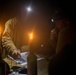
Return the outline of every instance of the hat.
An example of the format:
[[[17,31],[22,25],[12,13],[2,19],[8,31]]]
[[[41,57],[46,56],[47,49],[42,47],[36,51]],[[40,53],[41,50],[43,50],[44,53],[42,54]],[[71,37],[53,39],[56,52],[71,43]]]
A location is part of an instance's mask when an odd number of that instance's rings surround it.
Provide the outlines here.
[[[63,12],[59,12],[55,14],[54,21],[64,19],[68,19],[68,17],[67,13]]]

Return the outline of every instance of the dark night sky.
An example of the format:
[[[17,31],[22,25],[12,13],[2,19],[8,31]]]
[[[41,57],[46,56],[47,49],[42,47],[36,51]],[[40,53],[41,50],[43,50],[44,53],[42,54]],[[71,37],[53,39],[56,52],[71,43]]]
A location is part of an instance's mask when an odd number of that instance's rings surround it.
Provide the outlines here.
[[[23,4],[22,3],[23,8],[29,5],[31,5],[32,9],[33,7],[33,11],[32,16],[30,13],[30,15],[27,22],[30,22],[26,25],[30,26],[31,29],[32,25],[31,27],[30,24],[34,24],[35,25],[36,23],[36,28],[38,29],[35,29],[39,31],[37,32],[42,34],[39,34],[45,37],[47,37],[47,40],[49,38],[51,27],[51,19],[56,11],[60,10],[64,10],[69,12],[70,13],[74,13],[75,9],[75,4],[74,0],[0,0],[0,21],[4,23],[13,16],[14,11],[17,12],[18,12],[16,9],[18,3],[20,6],[21,1]]]

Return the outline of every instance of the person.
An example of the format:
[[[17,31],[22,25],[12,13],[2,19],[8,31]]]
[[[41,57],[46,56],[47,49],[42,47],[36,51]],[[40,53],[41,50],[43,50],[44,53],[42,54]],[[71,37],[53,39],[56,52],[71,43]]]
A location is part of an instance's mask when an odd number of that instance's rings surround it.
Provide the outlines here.
[[[52,41],[56,40],[57,42],[57,38],[60,31],[64,28],[70,25],[66,23],[68,23],[67,18],[68,17],[63,14],[66,14],[62,11],[58,11],[60,12],[57,12],[54,18],[53,17],[55,26],[51,31],[50,41],[51,40]],[[55,47],[56,49],[56,44]]]
[[[50,48],[49,53],[50,53],[50,57],[47,58],[50,60],[52,56],[56,54],[56,50],[58,38],[59,32],[63,29],[69,26],[69,21],[68,23],[67,16],[63,14],[66,14],[62,11],[59,11],[59,13],[58,11],[53,19],[55,19],[53,21],[55,26],[51,31],[50,35],[50,39],[49,44],[50,42]],[[51,52],[53,53],[51,55],[50,51]]]
[[[56,50],[57,44],[59,33],[60,31],[69,26],[69,23],[66,15],[63,11],[59,11],[59,13],[58,11],[53,19],[55,19],[51,22],[54,22],[55,27],[52,29],[51,29],[49,41],[47,41],[45,45],[43,45],[45,46],[41,48],[42,51],[42,48],[44,52],[44,49],[46,53],[44,54],[46,55],[45,58],[50,61],[51,58],[55,55],[57,51]],[[47,51],[46,52],[46,50],[47,50]]]
[[[23,10],[21,6],[23,4],[19,5],[21,4],[16,4],[16,6],[18,7],[14,8],[13,14],[12,12],[12,17],[9,19],[8,20],[5,24],[5,28],[2,36],[2,43],[4,50],[3,51],[3,55],[4,53],[6,54],[2,56],[5,57],[7,55],[9,55],[13,57],[13,58],[17,58],[21,56],[20,53],[20,52],[24,50],[25,52],[27,48],[28,51],[29,50],[28,41],[28,37],[26,33],[26,27],[24,19],[21,17],[24,16],[20,13],[23,13]]]
[[[63,19],[65,20],[61,22],[67,26],[65,27],[61,30],[59,31],[57,44],[56,49],[56,55],[54,56],[53,57],[50,61],[49,66],[49,75],[53,75],[64,74],[75,74],[75,66],[76,68],[75,63],[76,63],[75,60],[76,54],[75,56],[76,42],[76,34],[75,36],[76,32],[75,19],[74,21],[73,17],[70,17],[72,16],[67,14],[66,16],[68,16]],[[61,19],[60,20],[58,19],[57,18],[58,21],[55,22],[57,22],[60,21]],[[59,22],[60,24],[62,23],[60,22]]]

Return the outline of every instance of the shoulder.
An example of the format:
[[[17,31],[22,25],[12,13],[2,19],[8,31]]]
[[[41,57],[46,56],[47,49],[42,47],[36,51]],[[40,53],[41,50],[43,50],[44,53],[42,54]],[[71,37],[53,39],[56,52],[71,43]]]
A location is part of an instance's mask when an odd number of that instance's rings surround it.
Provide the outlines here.
[[[13,26],[17,24],[17,18],[13,17],[15,18],[12,18],[6,21],[8,22],[5,23],[5,27],[12,27],[10,28],[15,27]]]
[[[72,27],[67,27],[63,29],[59,32],[59,35],[63,35],[61,34],[65,35],[63,34],[70,35],[76,33],[76,28]]]
[[[17,18],[13,17],[15,18],[12,18],[8,20],[7,21],[5,24],[9,24],[17,22]]]
[[[73,27],[66,27],[68,28],[64,28],[64,29],[60,31],[58,38],[62,43],[62,41],[65,42],[67,43],[65,44],[72,43],[73,40],[76,40],[76,29]]]
[[[60,32],[59,35],[61,33],[65,33],[69,31],[70,29],[70,27],[65,27],[67,28],[63,28]]]

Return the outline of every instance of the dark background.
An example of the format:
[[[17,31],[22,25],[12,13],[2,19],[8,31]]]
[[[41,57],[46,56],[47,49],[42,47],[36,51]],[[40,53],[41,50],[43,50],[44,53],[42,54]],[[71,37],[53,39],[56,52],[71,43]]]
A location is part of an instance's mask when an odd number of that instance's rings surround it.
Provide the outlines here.
[[[39,38],[43,40],[42,42],[45,42],[49,40],[50,36],[50,31],[54,26],[51,21],[51,18],[53,18],[56,12],[60,11],[61,10],[65,11],[63,12],[68,12],[69,15],[74,17],[75,19],[75,9],[76,11],[75,6],[75,1],[73,0],[0,0],[0,22],[3,27],[4,30],[4,25],[7,20],[11,18],[16,14],[18,13],[18,8],[16,7],[22,6],[22,8],[20,9],[24,10],[25,8],[26,7],[30,5],[32,7],[33,11],[33,12],[29,14],[29,16],[26,15],[26,11],[25,10],[23,14],[25,15],[25,23],[25,24],[27,28],[26,30],[28,31],[34,28],[35,28],[35,32],[37,33],[38,37]],[[24,17],[24,16],[22,17],[23,19]]]

